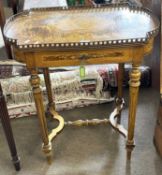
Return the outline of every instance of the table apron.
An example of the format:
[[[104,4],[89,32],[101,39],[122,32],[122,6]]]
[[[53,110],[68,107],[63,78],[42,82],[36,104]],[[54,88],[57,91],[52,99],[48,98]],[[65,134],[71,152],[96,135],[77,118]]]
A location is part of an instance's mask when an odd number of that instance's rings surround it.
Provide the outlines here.
[[[97,64],[116,63],[120,63],[131,62],[132,60],[132,54],[131,50],[117,49],[113,50],[109,50],[103,51],[105,50],[89,51],[67,52],[49,52],[45,53],[41,52],[35,52],[34,54],[35,62],[34,62],[36,67],[46,67],[57,66],[55,67],[62,66],[72,66],[84,64],[88,65],[89,64]]]

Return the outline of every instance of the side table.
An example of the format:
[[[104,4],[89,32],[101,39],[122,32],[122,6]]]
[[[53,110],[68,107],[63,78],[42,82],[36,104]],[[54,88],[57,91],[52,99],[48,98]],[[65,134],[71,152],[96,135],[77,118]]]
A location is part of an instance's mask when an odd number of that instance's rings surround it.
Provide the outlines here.
[[[92,7],[78,7],[48,8],[32,9],[28,11],[25,11],[10,18],[6,24],[4,29],[4,33],[6,38],[12,46],[13,51],[16,60],[26,64],[31,73],[30,83],[31,83],[41,130],[43,143],[43,151],[46,155],[48,162],[51,163],[51,154],[52,150],[51,141],[64,127],[64,125],[84,125],[105,123],[109,123],[126,138],[127,157],[130,161],[132,151],[135,145],[134,140],[134,134],[136,114],[136,110],[141,74],[139,68],[144,56],[152,51],[154,39],[159,29],[159,21],[148,9],[136,7],[125,3],[123,4],[115,4],[103,5]],[[116,107],[109,117],[111,118],[101,119],[97,119],[81,121],[82,120],[65,122],[63,118],[55,110],[55,106],[53,100],[49,73],[48,68],[50,67],[69,66],[81,65],[82,69],[85,64],[104,64],[106,63],[119,63],[119,86],[117,98],[115,99]],[[130,74],[130,90],[128,126],[128,132],[120,123],[120,116],[124,101],[122,97],[122,74],[125,63],[132,63],[132,70]],[[55,119],[59,121],[59,126],[52,130],[49,135],[48,132],[39,77],[37,71],[39,68],[43,68],[46,87],[49,103],[49,110],[53,117]],[[84,70],[81,71],[83,74]]]
[[[0,116],[2,124],[6,137],[8,143],[12,158],[12,160],[16,170],[19,171],[20,169],[20,158],[18,157],[15,143],[13,135],[11,126],[9,117],[7,108],[5,100],[2,89],[1,84],[0,85]]]

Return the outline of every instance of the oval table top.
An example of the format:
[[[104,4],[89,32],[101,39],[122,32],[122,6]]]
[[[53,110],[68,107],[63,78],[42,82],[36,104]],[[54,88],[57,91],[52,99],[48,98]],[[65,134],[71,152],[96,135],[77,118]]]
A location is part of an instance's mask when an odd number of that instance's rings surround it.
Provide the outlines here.
[[[38,47],[79,47],[87,45],[91,47],[98,47],[98,45],[104,46],[113,45],[121,45],[140,44],[146,42],[157,34],[159,27],[159,21],[150,11],[143,8],[139,8],[131,6],[128,4],[120,4],[118,5],[109,5],[97,7],[93,7],[65,8],[51,8],[47,9],[43,8],[37,9],[32,9],[28,11],[23,12],[17,15],[10,18],[6,24],[4,29],[4,33],[7,39],[12,43],[13,43],[21,49],[27,48]]]

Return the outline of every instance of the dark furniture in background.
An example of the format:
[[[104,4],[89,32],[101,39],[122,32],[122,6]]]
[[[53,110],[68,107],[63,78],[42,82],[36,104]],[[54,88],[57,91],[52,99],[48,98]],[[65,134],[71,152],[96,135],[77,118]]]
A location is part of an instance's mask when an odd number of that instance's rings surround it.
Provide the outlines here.
[[[3,30],[6,18],[5,20],[5,16],[3,4],[3,0],[0,0],[0,26],[2,33],[4,41],[6,51],[8,59],[12,59],[12,53],[10,47],[3,34]],[[12,5],[13,12],[16,12],[16,6],[15,3],[16,5],[16,0],[10,0]]]
[[[19,171],[20,169],[20,160],[17,154],[17,152],[15,142],[13,136],[12,129],[10,123],[9,115],[8,114],[7,107],[5,101],[5,97],[4,99],[2,88],[0,83],[0,116],[2,124],[6,137],[8,143],[12,158],[12,160],[16,170]]]
[[[160,63],[160,31],[159,33],[155,40],[154,47],[153,51],[151,55],[147,56],[147,59],[145,59],[144,64],[150,67],[152,71],[152,87],[158,90],[159,90],[160,85],[159,85],[160,80],[159,76],[160,78],[160,65],[159,67]],[[141,1],[143,6],[152,10],[152,11],[160,20],[161,16],[161,0],[139,0]]]
[[[159,108],[157,121],[155,129],[155,133],[154,140],[155,146],[157,150],[161,157],[162,157],[162,32],[161,33],[161,53],[160,68],[160,103]],[[162,4],[161,6],[161,17],[162,17]],[[162,31],[162,27],[161,26],[161,31]],[[161,22],[162,22],[162,18],[161,18]]]
[[[2,124],[6,137],[8,143],[12,158],[12,160],[16,170],[19,171],[20,169],[20,160],[17,154],[17,152],[15,142],[14,140],[11,126],[6,104],[3,94],[1,84],[0,85],[0,116]],[[2,32],[3,37],[7,55],[9,59],[12,59],[12,53],[10,47],[8,43],[5,39],[3,33],[3,29],[5,22],[5,15],[3,6],[3,2],[4,1],[0,0],[0,25]],[[16,2],[15,0],[11,0],[12,8],[14,13],[16,13]]]

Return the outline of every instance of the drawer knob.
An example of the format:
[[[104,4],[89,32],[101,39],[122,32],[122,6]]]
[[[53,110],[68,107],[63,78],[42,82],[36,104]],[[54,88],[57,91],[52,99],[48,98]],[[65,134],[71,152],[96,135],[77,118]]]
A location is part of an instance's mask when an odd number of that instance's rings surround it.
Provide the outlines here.
[[[83,54],[79,56],[80,61],[81,60],[84,60],[89,58],[88,54]]]

